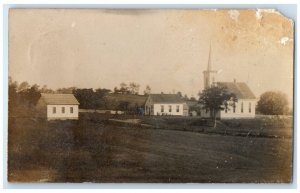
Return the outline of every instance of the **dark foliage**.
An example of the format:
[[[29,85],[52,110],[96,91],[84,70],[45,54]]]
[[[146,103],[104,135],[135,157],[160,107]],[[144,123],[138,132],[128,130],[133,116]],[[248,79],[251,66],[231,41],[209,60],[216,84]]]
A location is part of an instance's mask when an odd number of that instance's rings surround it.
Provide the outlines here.
[[[75,97],[76,97],[80,104],[80,108],[87,109],[105,109],[106,107],[107,102],[105,96],[111,92],[109,89],[96,89],[95,91],[91,88],[89,89],[77,89],[73,90],[73,93]]]
[[[9,116],[28,116],[33,113],[34,113],[34,107],[37,103],[41,95],[40,93],[39,86],[35,84],[35,85],[30,86],[27,82],[23,82],[19,85],[16,81],[14,81],[10,78],[9,77],[8,97],[9,97],[8,101],[9,109]]]
[[[257,109],[260,113],[268,115],[281,115],[288,114],[289,111],[288,106],[288,102],[287,97],[284,93],[277,91],[278,92],[273,91],[269,91],[267,92],[266,92],[261,95],[257,105]]]
[[[237,101],[237,100],[236,96],[232,93],[229,93],[225,87],[215,86],[213,86],[203,90],[204,91],[198,95],[200,96],[199,103],[203,105],[203,109],[209,110],[213,119],[215,120],[215,126],[216,124],[216,115],[218,111],[226,109],[229,109],[229,106],[234,106]]]

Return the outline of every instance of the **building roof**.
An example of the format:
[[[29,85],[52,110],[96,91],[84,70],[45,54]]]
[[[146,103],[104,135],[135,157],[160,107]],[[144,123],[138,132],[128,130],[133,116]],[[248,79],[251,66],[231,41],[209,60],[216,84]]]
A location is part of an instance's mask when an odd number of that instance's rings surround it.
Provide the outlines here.
[[[184,102],[179,95],[175,94],[151,94],[148,96],[152,99],[153,103],[173,103],[180,104],[184,103]]]
[[[76,98],[75,98],[73,94],[55,94],[45,93],[41,93],[41,99],[43,99],[47,105],[79,105],[79,103]]]
[[[237,99],[256,99],[255,95],[253,93],[246,83],[242,82],[219,82],[217,83],[219,86],[223,86],[227,88],[228,92],[232,93],[236,95]]]

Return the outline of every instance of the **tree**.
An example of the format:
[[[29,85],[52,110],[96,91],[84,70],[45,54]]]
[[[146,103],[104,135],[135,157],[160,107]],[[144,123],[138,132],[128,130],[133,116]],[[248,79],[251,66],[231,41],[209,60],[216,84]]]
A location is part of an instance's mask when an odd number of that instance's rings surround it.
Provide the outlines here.
[[[216,117],[217,113],[221,110],[228,110],[230,106],[234,106],[235,102],[237,102],[237,98],[236,97],[233,93],[229,93],[225,87],[215,86],[211,87],[203,90],[199,95],[200,96],[199,103],[203,105],[203,109],[209,110],[214,121],[214,129],[216,126]]]
[[[190,99],[190,101],[197,101],[197,100],[193,95]]]
[[[288,102],[286,94],[283,93],[279,91],[269,91],[267,92],[266,92],[261,95],[257,105],[257,109],[260,113],[268,115],[283,115],[288,113]]]
[[[35,84],[32,86],[31,87],[28,92],[28,100],[30,105],[35,106],[40,98],[41,96],[39,89],[39,85]]]
[[[22,82],[19,86],[18,89],[18,93],[19,92],[29,89],[30,87],[29,83],[25,81],[26,82]]]
[[[76,87],[70,87],[68,88],[60,88],[56,90],[56,93],[67,94],[71,94],[74,92],[72,91],[76,89]]]
[[[13,81],[11,77],[9,77],[9,81],[8,94],[8,99],[9,113],[11,113],[12,107],[16,105],[18,98],[17,91],[18,87],[18,83],[15,81]]]
[[[140,85],[134,82],[130,82],[128,89],[130,94],[138,94],[139,92]]]
[[[147,85],[144,91],[144,95],[150,95],[151,93],[151,87],[148,85]]]
[[[87,109],[95,109],[96,107],[96,102],[94,96],[94,92],[92,88],[88,89],[75,89],[73,92],[74,95],[80,104],[80,108]]]
[[[103,89],[100,88],[96,89],[94,94],[95,96],[96,103],[96,107],[99,109],[106,109],[107,103],[106,95],[107,96],[110,92],[111,94],[111,90],[107,89]]]
[[[114,87],[114,89],[113,93],[119,93],[119,89],[116,87]]]
[[[39,89],[39,85],[35,84],[30,87],[20,90],[18,93],[19,96],[22,103],[28,107],[36,105],[38,101],[41,96]]]
[[[120,92],[122,94],[129,94],[130,92],[128,87],[126,83],[122,82],[120,85],[119,93]]]
[[[187,95],[186,93],[183,98],[185,100],[189,100],[188,96]]]
[[[53,93],[55,92],[51,89],[46,87],[48,86],[44,85],[40,90],[41,93]]]
[[[181,91],[178,91],[177,94],[178,95],[179,95],[181,99],[183,96]]]

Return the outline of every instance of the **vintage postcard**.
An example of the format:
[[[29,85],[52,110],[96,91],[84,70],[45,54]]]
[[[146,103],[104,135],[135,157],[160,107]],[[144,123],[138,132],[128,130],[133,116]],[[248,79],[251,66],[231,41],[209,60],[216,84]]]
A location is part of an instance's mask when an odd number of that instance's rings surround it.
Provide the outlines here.
[[[8,160],[8,181],[12,183],[21,182],[71,182],[116,183],[291,183],[293,174],[293,96],[294,22],[276,10],[244,9],[9,9],[9,43]]]

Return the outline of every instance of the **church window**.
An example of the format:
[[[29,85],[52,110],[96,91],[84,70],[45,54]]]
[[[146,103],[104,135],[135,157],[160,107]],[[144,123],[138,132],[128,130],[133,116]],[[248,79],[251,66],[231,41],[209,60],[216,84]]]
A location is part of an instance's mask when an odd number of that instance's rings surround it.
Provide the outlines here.
[[[241,113],[243,113],[243,107],[244,109],[243,105],[243,101],[241,104]]]
[[[236,111],[236,104],[234,102],[233,107],[233,113],[237,112]]]
[[[250,114],[252,109],[251,108],[251,102],[249,102],[249,112]]]
[[[176,108],[176,112],[179,112],[179,105],[177,105]]]

